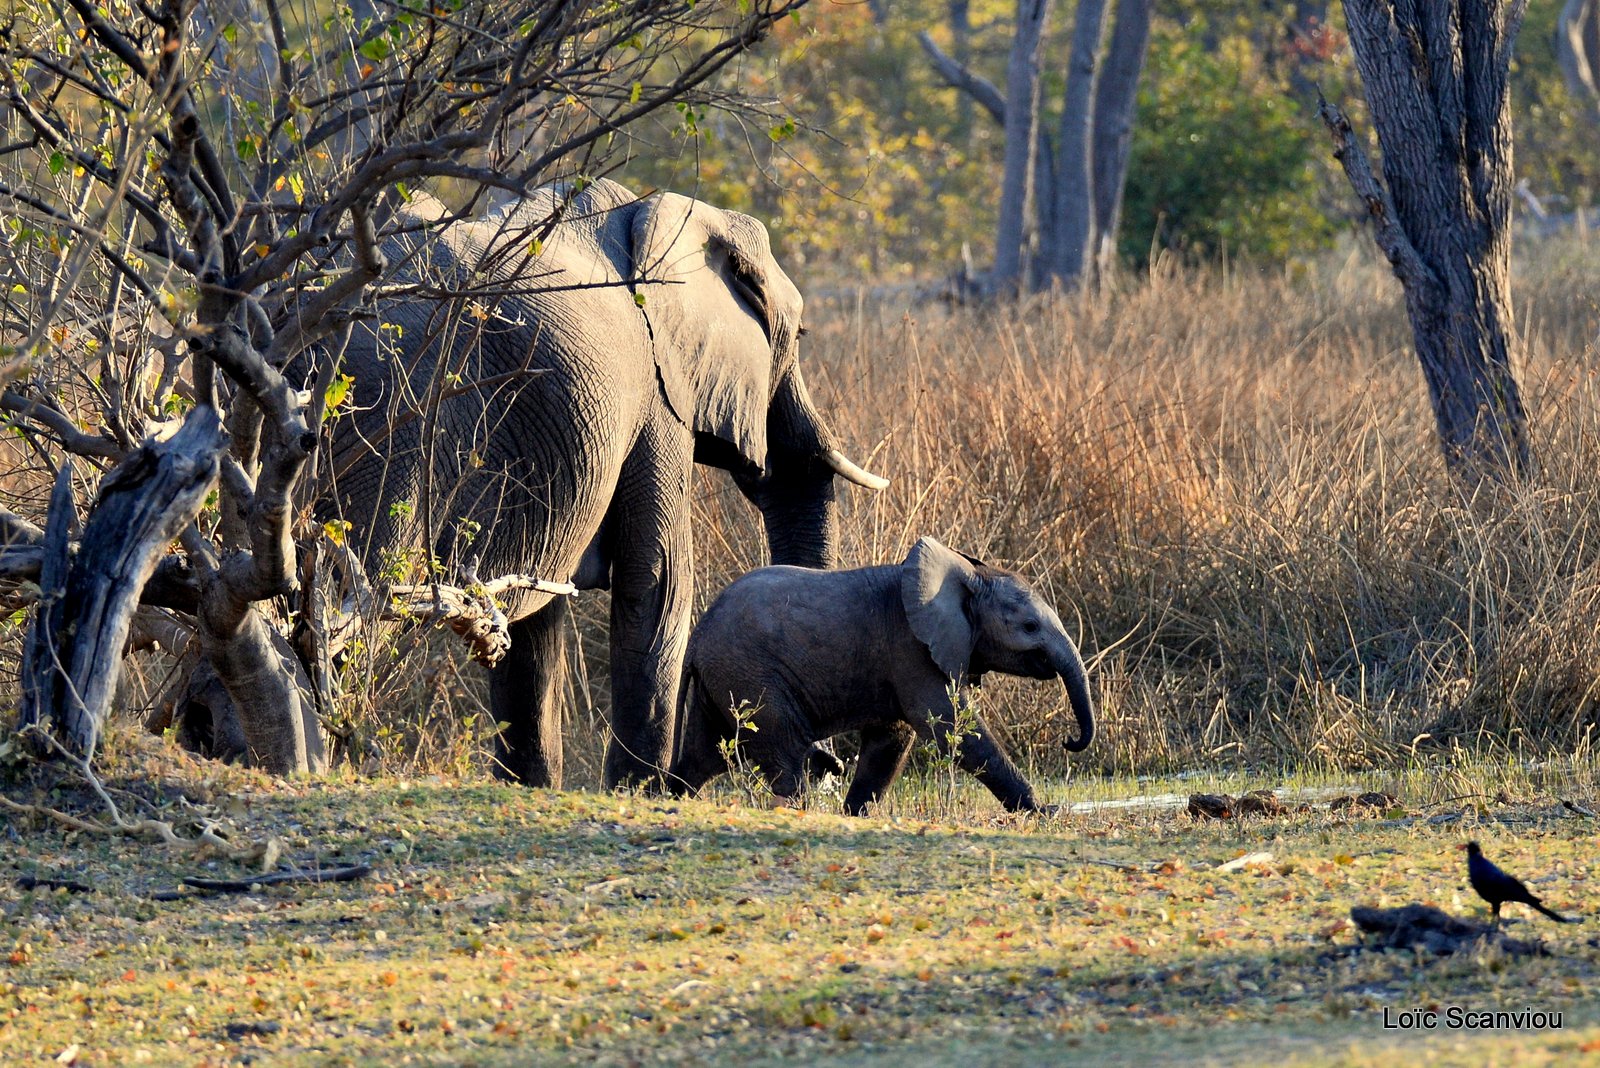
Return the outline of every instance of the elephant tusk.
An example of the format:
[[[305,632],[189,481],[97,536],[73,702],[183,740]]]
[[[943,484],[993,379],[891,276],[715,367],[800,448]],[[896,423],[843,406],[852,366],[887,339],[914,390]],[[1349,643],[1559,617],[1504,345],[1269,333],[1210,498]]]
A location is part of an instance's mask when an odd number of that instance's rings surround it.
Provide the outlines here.
[[[835,449],[829,448],[823,454],[823,458],[831,469],[839,476],[861,487],[877,491],[881,491],[889,486],[889,480],[861,468]]]

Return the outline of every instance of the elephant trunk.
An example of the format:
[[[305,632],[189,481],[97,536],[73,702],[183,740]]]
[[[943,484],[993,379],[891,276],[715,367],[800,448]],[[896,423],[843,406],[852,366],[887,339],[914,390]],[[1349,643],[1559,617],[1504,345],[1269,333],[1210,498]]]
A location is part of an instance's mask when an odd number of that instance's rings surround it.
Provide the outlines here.
[[[743,492],[762,511],[772,563],[828,569],[838,564],[839,526],[835,474],[876,489],[882,479],[858,467],[838,452],[812,401],[798,367],[793,365],[778,384],[768,414],[768,453],[764,472],[736,477]]]
[[[762,513],[772,563],[823,569],[837,566],[839,555],[839,525],[835,485],[831,470],[812,456],[769,450],[768,471],[756,479],[740,485]]]
[[[1095,729],[1093,705],[1085,669],[1078,651],[1070,638],[1066,638],[1064,650],[1058,654],[1055,666],[1057,672],[1062,679],[1077,721],[1079,734],[1076,739],[1070,738],[1064,741],[1064,748],[1071,753],[1085,750],[1093,740]]]

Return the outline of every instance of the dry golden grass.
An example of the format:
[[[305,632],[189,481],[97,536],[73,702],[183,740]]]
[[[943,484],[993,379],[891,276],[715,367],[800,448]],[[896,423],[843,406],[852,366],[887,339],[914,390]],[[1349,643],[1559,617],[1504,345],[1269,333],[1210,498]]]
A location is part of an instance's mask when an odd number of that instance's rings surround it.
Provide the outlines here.
[[[1600,582],[1600,393],[1592,370],[1597,316],[1591,281],[1599,249],[1546,246],[1519,272],[1518,320],[1527,344],[1521,377],[1532,414],[1540,474],[1528,483],[1470,501],[1446,477],[1398,293],[1384,266],[1356,252],[1290,271],[1207,273],[1166,270],[1097,300],[1042,300],[1007,309],[898,308],[848,300],[813,309],[807,357],[813,389],[849,450],[895,480],[883,495],[849,494],[845,564],[893,561],[922,533],[1022,571],[1051,592],[1067,621],[1078,620],[1102,712],[1102,732],[1086,766],[1144,772],[1205,763],[1364,766],[1402,762],[1449,745],[1520,757],[1586,751],[1595,720]],[[1059,739],[1069,720],[1057,688],[1009,683],[994,687],[988,704],[1041,771],[1060,771]],[[731,491],[713,488],[701,506],[698,534],[708,592],[760,560],[757,532]]]
[[[1525,251],[1517,282],[1517,318],[1526,346],[1520,376],[1533,419],[1538,477],[1472,501],[1447,480],[1398,294],[1385,265],[1356,249],[1288,269],[1201,272],[1165,267],[1093,299],[1041,299],[1010,308],[953,308],[860,296],[811,301],[805,358],[812,389],[850,455],[894,480],[883,494],[846,491],[844,565],[895,561],[923,533],[1022,572],[1046,589],[1081,636],[1101,714],[1100,737],[1075,767],[1122,773],[1253,766],[1338,769],[1416,765],[1458,748],[1498,760],[1590,755],[1600,671],[1600,394],[1593,367],[1599,314],[1592,286],[1600,251],[1576,241]],[[404,773],[465,767],[488,758],[484,677],[449,640],[400,638],[413,655],[353,683],[350,712],[358,767]],[[579,597],[569,728],[568,784],[596,786],[608,707],[604,594]],[[724,476],[703,472],[696,507],[700,605],[765,555],[758,520]],[[1046,776],[1066,770],[1059,743],[1070,721],[1058,686],[999,680],[989,685],[985,706],[1025,765]]]

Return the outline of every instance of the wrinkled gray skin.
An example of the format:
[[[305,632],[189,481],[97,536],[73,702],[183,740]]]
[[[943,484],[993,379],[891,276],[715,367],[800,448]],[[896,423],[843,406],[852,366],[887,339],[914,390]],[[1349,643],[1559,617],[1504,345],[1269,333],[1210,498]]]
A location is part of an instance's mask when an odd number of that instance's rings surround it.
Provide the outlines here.
[[[771,255],[766,232],[758,221],[668,192],[639,200],[618,184],[599,179],[577,193],[554,186],[479,220],[438,227],[430,238],[392,241],[384,253],[428,266],[435,286],[500,289],[471,303],[402,298],[379,304],[380,322],[359,325],[345,357],[357,414],[335,424],[336,500],[373,573],[393,572],[396,547],[428,545],[449,571],[472,560],[483,579],[516,572],[613,591],[610,637],[614,735],[603,766],[606,785],[658,781],[672,752],[676,694],[689,627],[695,565],[689,518],[692,463],[724,467],[762,513],[773,561],[812,567],[830,567],[837,553],[836,468],[872,480],[840,458],[813,406],[796,360],[802,297]],[[559,786],[563,772],[557,699],[565,684],[566,599],[527,593],[510,607],[512,648],[491,674],[492,713],[508,726],[498,737],[497,773],[531,785]],[[442,209],[434,201],[413,209],[419,219],[436,221]],[[561,224],[541,225],[567,198]]]
[[[725,589],[694,628],[686,660],[678,744],[670,782],[675,792],[691,793],[728,768],[718,743],[735,735],[731,710],[748,701],[755,731],[738,735],[742,756],[758,767],[775,793],[787,797],[798,793],[814,743],[845,732],[860,730],[860,758],[844,806],[857,816],[882,797],[899,774],[917,737],[932,738],[944,753],[955,722],[950,690],[994,672],[1035,679],[1062,678],[1080,731],[1065,747],[1072,752],[1086,748],[1094,734],[1093,708],[1082,660],[1057,615],[1019,576],[958,554],[926,536],[918,541],[902,564],[832,572],[773,566],[750,572]],[[956,745],[957,764],[974,775],[1010,810],[1038,810],[1035,794],[981,720]]]

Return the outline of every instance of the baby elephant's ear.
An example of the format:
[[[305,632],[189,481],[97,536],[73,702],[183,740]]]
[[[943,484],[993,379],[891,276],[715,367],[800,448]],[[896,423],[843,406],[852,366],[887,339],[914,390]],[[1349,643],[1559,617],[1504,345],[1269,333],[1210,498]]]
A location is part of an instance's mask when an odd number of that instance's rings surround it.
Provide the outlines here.
[[[937,667],[948,677],[958,680],[966,673],[975,642],[975,631],[967,609],[978,580],[977,573],[968,561],[930,537],[923,537],[914,545],[903,564],[901,587],[903,602],[912,632],[928,648]]]

